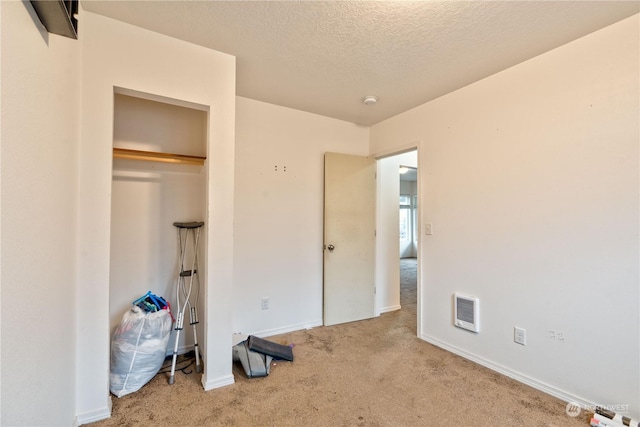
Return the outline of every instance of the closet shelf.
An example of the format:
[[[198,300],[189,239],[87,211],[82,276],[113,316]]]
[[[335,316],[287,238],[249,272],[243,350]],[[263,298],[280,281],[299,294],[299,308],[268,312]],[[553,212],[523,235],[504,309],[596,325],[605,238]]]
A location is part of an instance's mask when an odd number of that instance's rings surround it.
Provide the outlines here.
[[[113,148],[113,157],[115,158],[135,160],[150,161],[169,163],[193,165],[203,166],[206,159],[206,157],[167,153],[136,150],[120,148]]]

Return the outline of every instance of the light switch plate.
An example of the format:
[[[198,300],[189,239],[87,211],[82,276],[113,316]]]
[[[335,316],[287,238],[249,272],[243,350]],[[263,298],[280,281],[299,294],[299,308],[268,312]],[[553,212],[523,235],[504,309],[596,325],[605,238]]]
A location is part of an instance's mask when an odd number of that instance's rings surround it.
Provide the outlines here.
[[[431,223],[427,223],[426,225],[425,223],[425,234],[428,235],[432,235],[432,225]]]

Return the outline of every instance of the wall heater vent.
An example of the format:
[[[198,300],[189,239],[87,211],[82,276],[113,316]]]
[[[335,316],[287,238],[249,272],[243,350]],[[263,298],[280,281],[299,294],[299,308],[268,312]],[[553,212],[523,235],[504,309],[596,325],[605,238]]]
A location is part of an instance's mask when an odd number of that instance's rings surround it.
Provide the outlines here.
[[[479,302],[478,298],[462,295],[458,293],[454,293],[454,325],[461,328],[469,330],[473,332],[479,332]]]

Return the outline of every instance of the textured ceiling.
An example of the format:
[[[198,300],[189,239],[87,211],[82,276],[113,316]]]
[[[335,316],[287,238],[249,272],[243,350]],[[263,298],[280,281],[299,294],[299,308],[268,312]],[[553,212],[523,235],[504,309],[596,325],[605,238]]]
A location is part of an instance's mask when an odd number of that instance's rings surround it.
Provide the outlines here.
[[[370,125],[405,111],[637,13],[640,5],[637,1],[292,1],[83,1],[82,5],[85,10],[237,56],[237,95],[365,125]],[[376,105],[363,105],[362,97],[375,94],[379,100]]]

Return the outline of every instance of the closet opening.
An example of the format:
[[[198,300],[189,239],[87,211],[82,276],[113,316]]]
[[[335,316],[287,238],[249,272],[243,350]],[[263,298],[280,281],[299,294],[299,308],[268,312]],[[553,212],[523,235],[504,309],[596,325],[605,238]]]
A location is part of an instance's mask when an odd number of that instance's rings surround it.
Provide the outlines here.
[[[126,311],[131,310],[132,302],[148,292],[161,296],[170,303],[173,316],[177,314],[176,291],[180,268],[180,247],[178,231],[173,222],[188,222],[205,221],[207,213],[207,147],[209,111],[206,107],[124,89],[116,89],[114,93],[113,154],[112,174],[109,307],[111,338]],[[203,363],[207,362],[204,354],[205,304],[207,226],[205,222],[198,246],[199,282],[197,304],[193,295],[191,300],[198,312],[197,338]],[[189,313],[185,313],[185,324],[178,343],[178,354],[184,354],[193,350],[193,333],[189,323]],[[167,348],[167,357],[173,352],[176,334],[174,322]],[[192,255],[193,249],[188,248],[187,259]],[[176,381],[182,380],[177,374]]]

